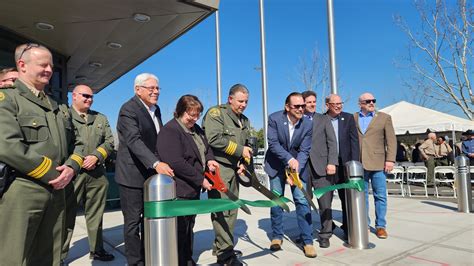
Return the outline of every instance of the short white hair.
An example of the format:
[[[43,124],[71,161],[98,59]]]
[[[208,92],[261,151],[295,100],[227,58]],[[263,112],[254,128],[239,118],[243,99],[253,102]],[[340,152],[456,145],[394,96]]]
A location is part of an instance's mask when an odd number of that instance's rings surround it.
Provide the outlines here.
[[[159,80],[157,76],[153,74],[149,73],[144,73],[137,75],[134,82],[134,86],[140,86],[144,84],[148,79],[153,79],[157,81],[158,84],[159,82]]]

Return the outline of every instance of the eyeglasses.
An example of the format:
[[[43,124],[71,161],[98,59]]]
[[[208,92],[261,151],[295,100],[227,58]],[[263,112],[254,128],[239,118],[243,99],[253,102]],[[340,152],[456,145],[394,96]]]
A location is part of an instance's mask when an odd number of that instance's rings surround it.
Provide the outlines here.
[[[344,102],[341,102],[337,103],[327,103],[333,106],[341,106],[345,103]]]
[[[293,109],[304,109],[306,108],[306,104],[302,104],[300,105],[290,105],[290,108]]]
[[[161,88],[157,86],[144,86],[140,85],[139,87],[145,88],[146,89],[150,92],[153,92],[155,90],[160,91]]]
[[[376,103],[376,99],[369,99],[365,100],[362,100],[361,103],[366,104],[374,103],[375,104]]]
[[[41,45],[34,43],[27,43],[25,47],[21,53],[18,59],[19,60],[21,59],[25,52],[33,48],[41,47],[39,46]]]
[[[82,93],[77,93],[83,96],[84,98],[89,99],[93,99],[94,96],[90,94]]]
[[[185,112],[190,118],[195,119],[199,119],[201,115],[201,113],[196,113],[190,114],[192,113]]]

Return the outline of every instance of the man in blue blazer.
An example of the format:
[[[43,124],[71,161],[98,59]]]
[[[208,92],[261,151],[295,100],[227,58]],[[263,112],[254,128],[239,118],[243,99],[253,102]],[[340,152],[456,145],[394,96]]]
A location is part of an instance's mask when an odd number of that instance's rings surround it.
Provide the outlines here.
[[[359,146],[358,133],[354,118],[352,114],[343,111],[343,103],[341,97],[336,94],[331,94],[325,98],[325,101],[327,110],[326,114],[330,119],[335,132],[338,156],[338,164],[334,181],[335,184],[346,183],[346,178],[344,175],[344,164],[347,162],[352,160],[359,161]],[[344,231],[346,239],[347,236],[347,223],[345,197],[345,189],[341,189],[337,191],[341,201],[342,211],[342,225],[341,227]],[[324,241],[319,244],[329,246],[329,242],[323,243]]]
[[[296,207],[297,220],[304,246],[304,255],[312,258],[316,257],[316,252],[313,246],[312,227],[311,211],[308,203],[300,189],[294,186],[291,180],[287,180],[285,173],[287,167],[302,173],[307,163],[311,146],[312,132],[312,125],[311,121],[303,117],[305,106],[301,93],[293,92],[286,97],[284,110],[273,113],[269,117],[267,139],[268,137],[268,150],[265,157],[265,171],[269,175],[271,190],[284,196],[284,192],[286,181],[290,184],[293,197]],[[270,249],[274,251],[280,250],[283,240],[283,211],[280,206],[271,207],[272,239]]]

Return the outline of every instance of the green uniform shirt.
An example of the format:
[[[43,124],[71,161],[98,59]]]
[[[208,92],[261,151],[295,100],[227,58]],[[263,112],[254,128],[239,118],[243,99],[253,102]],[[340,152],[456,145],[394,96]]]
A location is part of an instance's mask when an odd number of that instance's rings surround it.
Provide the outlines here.
[[[242,155],[243,149],[250,135],[250,123],[248,119],[244,114],[240,115],[240,119],[232,110],[229,104],[222,104],[224,105],[215,106],[209,109],[203,119],[203,127],[210,146],[213,150],[216,160],[221,163],[228,164],[236,166]]]
[[[14,86],[0,91],[0,136],[0,160],[17,170],[20,175],[25,175],[47,184],[61,174],[55,168],[64,164],[73,168],[76,174],[80,170],[83,160],[82,153],[83,145],[80,137],[76,137],[76,132],[71,120],[71,116],[67,105],[59,104],[48,96],[50,105],[42,101],[29,90],[27,86],[18,79]]]
[[[84,148],[83,152],[84,156],[93,155],[99,159],[96,168],[88,172],[96,177],[95,173],[99,176],[105,174],[105,169],[103,164],[105,160],[114,150],[114,138],[108,121],[105,115],[95,111],[89,110],[87,113],[87,120],[80,116],[78,112],[73,108],[71,106],[72,121],[80,136],[84,143]]]

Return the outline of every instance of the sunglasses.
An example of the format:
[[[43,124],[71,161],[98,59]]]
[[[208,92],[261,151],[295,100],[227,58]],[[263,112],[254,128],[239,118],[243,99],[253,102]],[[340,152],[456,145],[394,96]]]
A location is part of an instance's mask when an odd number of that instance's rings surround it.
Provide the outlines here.
[[[376,103],[376,99],[370,99],[366,100],[362,100],[361,103],[366,104],[374,103],[375,104]]]
[[[295,109],[305,109],[306,108],[306,104],[302,104],[300,105],[290,105],[290,108]]]
[[[83,96],[84,98],[89,99],[93,99],[94,96],[90,94],[82,93],[77,93]]]
[[[39,46],[41,45],[34,43],[27,43],[25,47],[22,51],[18,59],[19,60],[21,59],[25,52],[33,48],[41,47]]]

